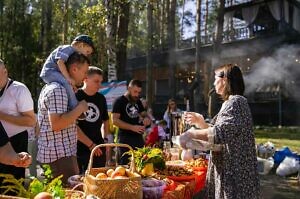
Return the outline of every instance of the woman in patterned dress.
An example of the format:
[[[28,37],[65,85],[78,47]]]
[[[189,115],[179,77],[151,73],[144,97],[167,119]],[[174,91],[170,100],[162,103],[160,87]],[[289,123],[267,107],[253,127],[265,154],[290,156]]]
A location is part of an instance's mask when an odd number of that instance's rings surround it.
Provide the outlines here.
[[[192,128],[180,136],[180,143],[183,148],[186,148],[186,144],[192,139],[197,139],[207,141],[211,146],[209,165],[206,182],[206,198],[211,199],[253,199],[260,198],[259,183],[257,168],[257,162],[251,112],[246,98],[243,96],[244,88],[244,83],[242,73],[238,66],[229,64],[218,67],[215,71],[215,78],[214,85],[217,93],[221,96],[224,101],[220,111],[214,118],[211,124],[205,123],[203,116],[197,113],[191,112],[187,113],[185,117],[186,121],[199,127],[199,129]]]

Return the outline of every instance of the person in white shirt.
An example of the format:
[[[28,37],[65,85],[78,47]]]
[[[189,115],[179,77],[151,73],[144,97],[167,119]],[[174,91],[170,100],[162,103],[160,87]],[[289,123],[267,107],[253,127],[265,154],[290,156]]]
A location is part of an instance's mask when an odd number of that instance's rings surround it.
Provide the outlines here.
[[[33,101],[31,94],[29,90],[22,82],[14,81],[8,77],[8,71],[3,61],[0,59],[0,121],[3,128],[8,137],[11,144],[13,148],[17,153],[27,151],[28,140],[28,136],[27,129],[35,125],[36,119],[34,112]],[[25,168],[21,168],[9,165],[4,164],[0,164],[0,169],[1,173],[12,174],[16,179],[25,178]],[[0,183],[2,183],[1,178]]]

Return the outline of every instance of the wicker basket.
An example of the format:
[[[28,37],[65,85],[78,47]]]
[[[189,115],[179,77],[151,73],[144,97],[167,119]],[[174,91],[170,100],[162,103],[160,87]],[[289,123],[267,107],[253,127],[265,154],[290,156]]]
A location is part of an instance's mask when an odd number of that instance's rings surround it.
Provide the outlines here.
[[[85,199],[85,193],[81,191],[75,190],[65,190],[65,199]]]
[[[84,187],[85,185],[82,183],[81,183],[76,185],[71,189],[65,189],[65,197],[63,198],[68,199],[84,199],[86,198],[85,193],[81,190],[83,189],[79,190],[75,190],[82,186]]]
[[[100,144],[93,149],[91,153],[88,167],[84,178],[85,190],[85,194],[88,195],[90,194],[95,195],[103,199],[120,199],[118,198],[127,199],[142,199],[142,191],[141,178],[140,176],[132,177],[125,179],[98,179],[94,177],[100,172],[106,173],[106,171],[111,168],[106,167],[96,168],[92,168],[93,162],[93,158],[95,150],[100,147],[126,147],[132,150],[130,146],[126,144]],[[134,172],[136,171],[135,167],[134,158],[133,155],[131,159],[130,171]]]

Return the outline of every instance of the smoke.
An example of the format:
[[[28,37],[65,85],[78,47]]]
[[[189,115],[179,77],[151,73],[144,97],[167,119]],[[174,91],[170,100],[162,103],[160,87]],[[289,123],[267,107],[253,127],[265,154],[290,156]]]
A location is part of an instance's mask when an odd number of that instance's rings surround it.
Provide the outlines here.
[[[283,85],[289,89],[289,93],[295,93],[292,91],[298,92],[299,89],[295,83],[297,80],[297,75],[299,78],[300,66],[300,46],[292,45],[285,45],[278,49],[271,55],[267,57],[263,57],[252,66],[251,71],[245,78],[246,89],[245,93],[248,94],[252,93],[263,87],[272,85],[277,84]]]

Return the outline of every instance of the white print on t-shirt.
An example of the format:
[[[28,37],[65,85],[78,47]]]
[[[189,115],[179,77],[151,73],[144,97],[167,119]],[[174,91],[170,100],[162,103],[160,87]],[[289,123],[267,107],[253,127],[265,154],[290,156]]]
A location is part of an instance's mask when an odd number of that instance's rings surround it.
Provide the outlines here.
[[[126,106],[126,111],[127,115],[131,118],[137,118],[138,116],[138,109],[139,111],[138,106],[137,104],[132,104],[128,103]]]
[[[94,122],[98,120],[100,115],[100,111],[98,107],[93,103],[88,102],[88,111],[85,112],[86,117],[86,121],[90,122]]]

